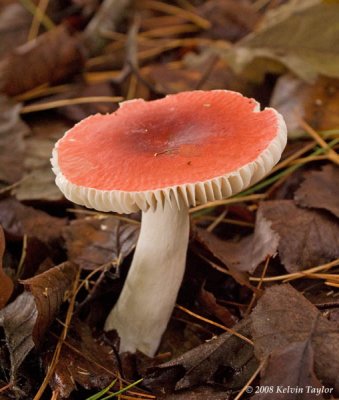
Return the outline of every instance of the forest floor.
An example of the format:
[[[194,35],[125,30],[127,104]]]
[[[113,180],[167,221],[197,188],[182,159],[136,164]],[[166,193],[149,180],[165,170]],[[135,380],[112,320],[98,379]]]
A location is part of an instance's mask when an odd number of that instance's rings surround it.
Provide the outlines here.
[[[0,399],[143,399],[191,400],[206,399],[322,399],[339,397],[339,32],[339,3],[335,1],[215,0],[139,0],[2,0],[0,6],[0,374]],[[50,159],[54,144],[73,125],[89,115],[116,111],[119,101],[137,98],[152,100],[176,93],[197,90],[225,89],[237,91],[260,102],[262,107],[274,107],[284,116],[288,129],[288,143],[280,161],[263,180],[233,197],[190,209],[191,229],[186,271],[173,314],[155,357],[119,352],[118,335],[103,331],[104,321],[122,289],[139,233],[140,214],[101,213],[78,206],[66,200],[55,184]]]

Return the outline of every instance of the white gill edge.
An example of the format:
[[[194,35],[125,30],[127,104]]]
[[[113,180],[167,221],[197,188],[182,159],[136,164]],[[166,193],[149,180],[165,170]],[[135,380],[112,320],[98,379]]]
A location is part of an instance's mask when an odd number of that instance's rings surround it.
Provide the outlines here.
[[[139,210],[146,211],[150,209],[155,210],[158,204],[164,205],[165,201],[169,202],[173,208],[180,208],[180,197],[184,202],[185,206],[189,207],[229,197],[252,185],[264,177],[280,159],[283,150],[287,142],[287,128],[282,116],[275,110],[271,108],[265,108],[272,110],[276,115],[278,123],[278,132],[267,148],[259,155],[257,159],[233,172],[202,182],[184,184],[153,190],[134,192],[115,190],[101,190],[79,186],[68,181],[59,168],[58,159],[58,141],[54,147],[51,161],[53,170],[56,176],[56,184],[64,194],[66,198],[77,204],[105,212],[131,213]],[[257,102],[252,112],[260,112],[259,106]]]

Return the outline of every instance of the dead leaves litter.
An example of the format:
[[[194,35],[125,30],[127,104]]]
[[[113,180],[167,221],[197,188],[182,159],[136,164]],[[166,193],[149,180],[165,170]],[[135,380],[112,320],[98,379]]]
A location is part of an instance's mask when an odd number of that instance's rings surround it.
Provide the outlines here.
[[[12,279],[6,274],[3,268],[3,258],[5,250],[5,239],[3,230],[0,224],[0,283],[1,281],[0,290],[0,310],[4,307],[12,294],[14,286],[13,283]]]
[[[320,314],[320,312],[297,291],[288,285],[278,285],[268,289],[259,301],[251,316],[252,322],[252,330],[255,352],[259,360],[268,357],[268,364],[263,373],[263,381],[268,385],[285,385],[306,387],[311,385],[316,389],[319,385],[319,379],[325,385],[337,391],[339,387],[339,381],[337,372],[339,368],[339,335],[338,324],[330,321]],[[311,396],[301,397],[305,399],[314,399],[314,392]]]
[[[339,219],[339,168],[333,165],[326,165],[319,171],[311,171],[305,174],[305,179],[304,181],[294,195],[295,200],[298,205],[309,208],[322,209],[327,210]]]
[[[2,310],[2,318],[0,325],[4,327],[6,342],[9,350],[11,361],[11,381],[15,380],[18,369],[28,354],[33,348],[41,345],[47,329],[55,319],[61,305],[67,298],[67,294],[74,279],[77,269],[74,264],[64,263],[30,279],[21,282],[25,285],[25,291],[12,302]]]
[[[72,221],[70,225],[64,228],[63,233],[66,243],[69,259],[77,263],[81,268],[90,270],[97,268],[102,265],[111,266],[117,266],[134,250],[139,233],[139,227],[138,223],[129,223],[121,221],[114,217],[105,217],[98,214],[97,216]]]

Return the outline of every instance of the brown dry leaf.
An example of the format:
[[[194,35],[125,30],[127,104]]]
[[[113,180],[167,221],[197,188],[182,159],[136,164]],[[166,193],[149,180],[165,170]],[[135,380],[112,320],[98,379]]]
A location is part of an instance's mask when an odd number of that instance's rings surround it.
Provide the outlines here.
[[[279,385],[292,386],[310,385],[319,386],[319,378],[324,385],[337,391],[339,390],[339,379],[338,375],[339,367],[339,335],[338,324],[328,320],[301,294],[289,285],[276,285],[266,290],[251,315],[253,337],[256,355],[261,359],[269,358],[268,365],[263,374],[263,382],[268,385],[275,385],[279,379]],[[315,399],[314,393],[313,397],[307,396],[294,398]]]
[[[52,389],[58,392],[61,398],[67,399],[73,390],[76,390],[78,384],[87,389],[101,389],[105,387],[117,377],[118,373],[118,362],[111,347],[101,343],[94,339],[88,326],[78,320],[70,329],[66,340],[63,345],[55,371],[49,383]],[[43,358],[43,362],[46,369],[48,368],[53,352],[54,346],[50,346]]]
[[[270,355],[264,370],[261,373],[260,387],[273,387],[275,391],[279,391],[279,399],[284,400],[314,400],[315,396],[314,390],[319,390],[322,386],[320,382],[315,375],[313,370],[314,362],[314,355],[310,343],[305,343],[295,342],[284,348],[275,351]],[[272,398],[272,393],[263,393],[254,395],[253,399],[258,400],[268,400]],[[284,388],[297,388],[295,393],[287,391],[284,393]],[[320,400],[325,399],[320,394],[315,397]],[[302,393],[299,388],[302,388]]]
[[[226,327],[231,327],[237,322],[237,318],[225,307],[219,304],[218,303],[216,298],[213,293],[210,292],[203,288],[202,288],[199,294],[199,301],[206,311],[220,320]]]
[[[38,239],[42,242],[48,244],[60,239],[62,228],[66,225],[66,220],[64,219],[53,217],[44,212],[22,204],[13,198],[8,198],[0,201],[0,222],[7,233],[8,231],[12,236],[21,238],[25,233],[28,237],[33,237]]]
[[[278,200],[276,201],[266,201],[261,203],[258,211],[259,219],[258,224],[262,219],[266,223],[271,224],[271,230],[277,234],[279,238],[278,252],[282,263],[288,272],[293,272],[300,271],[307,268],[323,264],[339,257],[339,224],[327,215],[316,211],[299,208],[290,200]]]
[[[5,306],[11,295],[13,291],[14,286],[12,281],[6,273],[4,272],[2,262],[5,250],[5,239],[3,230],[0,224],[0,283],[1,281],[0,290],[0,310]]]
[[[235,42],[239,40],[247,34],[251,32],[259,18],[259,15],[249,1],[245,0],[210,0],[203,3],[198,9],[199,14],[208,20],[211,24],[211,28],[202,34],[216,40],[220,39]]]
[[[229,400],[231,397],[231,392],[228,393],[224,391],[226,390],[211,387],[209,386],[199,386],[199,387],[188,390],[179,391],[179,392],[162,396],[161,395],[157,396],[157,400],[217,400]]]
[[[26,42],[32,19],[30,14],[21,4],[17,3],[12,3],[4,7],[4,9],[0,10],[0,34],[1,38],[0,45],[0,58],[2,58],[7,52],[11,50],[15,47],[20,45]]]
[[[31,129],[31,134],[25,141],[25,150],[23,155],[24,163],[24,178],[20,184],[12,191],[18,200],[40,200],[57,201],[63,199],[63,195],[55,184],[55,176],[51,168],[50,159],[55,142],[64,135],[65,131],[69,129],[70,125],[63,118],[50,112],[46,115],[41,115],[37,118],[30,118],[29,125]]]
[[[225,241],[218,238],[205,230],[198,229],[198,237],[199,242],[204,244],[212,253],[217,258],[233,271],[240,273],[248,272],[252,273],[260,263],[264,261],[269,256],[273,256],[277,251],[279,240],[279,236],[271,228],[271,223],[264,218],[262,218],[261,212],[259,207],[254,234],[248,236],[236,242],[232,241]]]
[[[278,79],[271,100],[270,105],[278,110],[284,116],[288,129],[289,137],[298,137],[305,131],[300,126],[300,122],[301,118],[305,119],[312,127],[318,130],[323,130],[336,129],[339,125],[338,104],[339,106],[339,80],[325,77],[319,77],[314,84],[309,84],[290,74],[286,74]]]
[[[11,303],[2,310],[0,321],[0,325],[4,328],[7,345],[10,353],[11,363],[11,370],[12,380],[14,379],[19,367],[33,347],[39,346],[42,342],[47,329],[55,318],[63,301],[65,301],[65,296],[70,289],[74,279],[77,270],[76,266],[68,262],[52,268],[44,273],[22,282],[25,286],[25,292],[18,296],[15,301]]]
[[[15,49],[6,57],[0,63],[0,88],[7,94],[13,96],[27,91],[43,84],[51,84],[59,82],[77,72],[82,68],[84,61],[84,52],[83,45],[77,37],[71,35],[66,26],[61,25],[48,32],[44,33],[35,40],[27,43]]]
[[[37,317],[37,311],[33,296],[30,293],[24,292],[2,310],[0,312],[0,325],[4,330],[6,341],[10,356],[11,372],[11,381],[14,381],[20,366],[30,351],[33,349],[34,345],[32,334]]]
[[[327,210],[339,218],[339,168],[333,165],[326,165],[319,171],[305,172],[305,180],[300,187],[295,193],[294,198],[297,204],[304,207],[324,209]]]
[[[139,233],[139,225],[123,222],[113,217],[91,217],[83,219],[72,221],[71,224],[64,229],[63,233],[66,243],[69,259],[73,261],[85,269],[94,269],[102,265],[107,264],[121,263],[125,257],[127,257],[135,247]]]
[[[59,265],[29,279],[23,280],[21,282],[24,286],[26,291],[31,293],[33,295],[38,314],[38,315],[32,334],[33,340],[36,347],[40,345],[47,329],[57,314],[60,306],[71,287],[77,271],[77,266],[69,262],[66,262]]]
[[[181,91],[198,89],[205,90],[209,90],[225,88],[229,90],[238,91],[248,96],[254,95],[253,89],[253,85],[236,75],[224,59],[217,54],[218,50],[211,46],[201,50],[199,54],[191,52],[187,53],[180,64],[174,63],[156,63],[145,66],[140,71],[142,75],[154,88],[158,92],[166,94],[173,93],[177,93]]]
[[[29,133],[29,128],[27,126],[20,118],[20,112],[21,106],[5,96],[0,95],[0,107],[1,111],[0,116],[0,181],[8,183],[13,183],[22,178],[23,170],[23,156],[25,147],[24,140],[24,136]]]
[[[261,79],[265,73],[281,71],[286,67],[302,79],[313,82],[317,76],[321,75],[339,78],[338,66],[339,58],[339,32],[336,26],[339,15],[339,4],[335,2],[328,3],[318,0],[304,2],[290,1],[287,5],[283,5],[275,10],[275,19],[268,13],[262,24],[261,29],[249,35],[238,43],[226,56],[233,65],[237,72],[241,72],[254,79]]]
[[[145,386],[162,393],[189,388],[196,385],[216,383],[222,384],[225,389],[239,389],[244,385],[257,367],[257,362],[253,354],[253,347],[243,340],[235,336],[225,333],[214,339],[199,346],[168,362],[154,368],[150,368],[148,373],[143,382]],[[249,322],[244,320],[233,328],[248,338],[250,329]]]
[[[269,256],[273,256],[278,251],[281,261],[288,272],[294,272],[325,263],[339,257],[339,224],[328,216],[316,211],[307,210],[297,207],[292,200],[261,201],[258,209],[254,234],[246,237],[236,242],[222,240],[202,229],[197,229],[197,240],[206,247],[217,258],[227,266],[235,279],[239,280],[239,274],[243,272],[254,272],[257,266]]]

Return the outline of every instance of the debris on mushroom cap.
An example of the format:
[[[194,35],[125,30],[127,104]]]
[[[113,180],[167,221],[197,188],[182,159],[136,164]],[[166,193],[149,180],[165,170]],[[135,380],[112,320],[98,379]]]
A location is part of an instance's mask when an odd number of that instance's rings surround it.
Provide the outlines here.
[[[260,112],[258,103],[235,92],[221,90],[184,92],[168,96],[160,100],[146,101],[139,99],[122,103],[117,111],[108,115],[95,115],[84,120],[68,131],[55,147],[52,160],[53,169],[57,176],[56,182],[67,198],[76,203],[103,211],[131,212],[155,207],[166,200],[179,204],[178,197],[183,198],[187,206],[228,197],[242,190],[263,177],[279,159],[286,142],[286,127],[281,115],[269,107]]]

